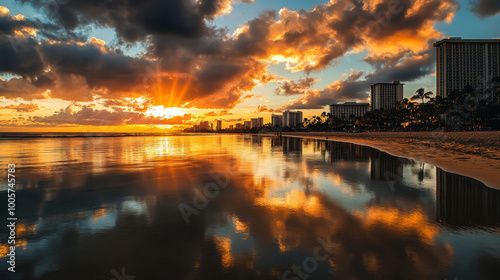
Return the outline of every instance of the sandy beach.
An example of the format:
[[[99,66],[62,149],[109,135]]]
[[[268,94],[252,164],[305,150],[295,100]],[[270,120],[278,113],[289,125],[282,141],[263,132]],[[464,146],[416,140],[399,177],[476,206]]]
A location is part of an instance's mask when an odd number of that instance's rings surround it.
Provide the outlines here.
[[[296,137],[316,139],[326,139],[334,141],[348,142],[372,147],[396,156],[409,158],[434,165],[446,171],[470,177],[480,181],[491,188],[500,189],[500,131],[485,131],[481,132],[448,132],[444,133],[436,132],[367,132],[357,133],[335,132],[283,133],[283,135]]]

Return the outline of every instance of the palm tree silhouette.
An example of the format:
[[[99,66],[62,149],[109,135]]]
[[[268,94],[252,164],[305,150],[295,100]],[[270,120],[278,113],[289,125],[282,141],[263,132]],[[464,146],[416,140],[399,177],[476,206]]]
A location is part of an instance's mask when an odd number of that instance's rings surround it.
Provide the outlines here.
[[[434,94],[433,93],[429,91],[430,92],[425,92],[425,89],[423,88],[419,88],[415,93],[415,95],[411,97],[411,100],[414,100],[421,99],[421,103],[424,103],[424,99],[430,99],[430,96]]]

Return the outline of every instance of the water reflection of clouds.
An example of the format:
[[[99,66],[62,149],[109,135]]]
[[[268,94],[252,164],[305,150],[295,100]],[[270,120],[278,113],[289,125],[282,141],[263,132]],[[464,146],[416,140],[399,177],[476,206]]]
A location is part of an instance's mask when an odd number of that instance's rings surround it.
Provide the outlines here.
[[[450,269],[455,252],[446,238],[441,238],[443,229],[434,222],[436,216],[432,174],[420,182],[413,170],[420,170],[405,160],[399,169],[400,160],[360,146],[320,141],[283,140],[283,150],[278,149],[280,142],[270,138],[258,139],[254,137],[214,136],[210,137],[160,137],[98,141],[99,145],[78,146],[79,140],[69,145],[77,151],[70,158],[75,172],[63,172],[59,182],[50,173],[40,177],[38,169],[50,164],[32,159],[24,159],[35,163],[32,170],[22,170],[23,177],[36,187],[22,189],[18,197],[24,205],[20,214],[27,226],[36,225],[36,233],[26,237],[27,247],[23,266],[33,268],[34,274],[44,279],[85,276],[89,279],[102,278],[113,268],[127,267],[127,272],[143,279],[164,279],[166,269],[170,279],[276,279],[293,264],[297,264],[310,255],[317,246],[317,237],[341,244],[327,263],[322,263],[314,276],[325,279],[333,272],[339,279],[402,279],[436,279]],[[186,225],[177,207],[181,202],[192,204],[193,190],[213,180],[208,174],[226,170],[229,163],[235,164],[237,171],[231,175],[230,184]],[[403,179],[393,193],[384,177],[387,171],[402,172]],[[49,153],[72,153],[68,150],[52,149],[54,144],[47,143]],[[94,167],[90,161],[97,158],[101,160]],[[142,165],[141,170],[133,169],[136,164]],[[38,142],[38,149],[45,150]]]

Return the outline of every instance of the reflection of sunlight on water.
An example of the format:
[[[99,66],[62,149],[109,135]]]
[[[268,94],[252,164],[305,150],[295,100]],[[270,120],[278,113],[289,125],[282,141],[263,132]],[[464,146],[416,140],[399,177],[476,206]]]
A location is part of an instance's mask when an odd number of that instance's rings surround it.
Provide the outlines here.
[[[322,209],[317,197],[313,196],[314,195],[308,196],[302,191],[298,190],[292,190],[285,195],[285,197],[261,198],[256,201],[256,205],[261,205],[273,208],[285,208],[289,211],[294,210],[301,210],[313,217],[322,217]]]
[[[290,267],[290,255],[305,259],[318,245],[317,238],[329,239],[342,245],[329,260],[324,262],[325,269],[360,279],[367,275],[388,275],[401,279],[404,273],[387,264],[404,265],[423,279],[430,278],[448,269],[453,251],[447,240],[438,239],[446,229],[434,222],[436,204],[434,167],[415,164],[357,146],[311,141],[288,140],[282,143],[274,139],[243,136],[194,136],[190,137],[131,137],[99,139],[42,139],[1,143],[11,158],[18,157],[22,178],[19,189],[25,189],[24,197],[35,205],[29,220],[18,234],[23,237],[26,256],[30,257],[37,275],[59,269],[61,248],[56,246],[63,236],[76,243],[71,249],[78,253],[80,244],[106,246],[94,237],[105,237],[107,242],[118,237],[127,250],[134,248],[129,239],[145,236],[139,245],[150,251],[163,253],[175,259],[183,254],[171,250],[169,241],[156,238],[158,232],[174,240],[188,249],[192,274],[207,268],[206,258],[218,264],[228,273],[240,268],[256,269],[256,275],[264,271],[279,277],[282,267]],[[180,202],[193,203],[194,189],[214,181],[210,174],[228,174],[227,167],[230,162],[237,167],[230,175],[230,183],[191,219],[193,224],[186,226],[176,207]],[[403,179],[394,191],[389,188],[386,172],[398,173]],[[112,258],[126,259],[130,256],[107,251]],[[7,251],[3,243],[0,247],[0,256]],[[429,265],[435,263],[435,271],[429,270]],[[215,249],[219,254],[206,256]]]
[[[233,217],[232,222],[233,222],[235,226],[235,230],[237,233],[241,233],[242,234],[246,236],[244,237],[248,237],[249,234],[247,225],[239,220],[237,217]]]
[[[219,236],[215,236],[215,241],[217,245],[219,253],[221,254],[222,260],[222,266],[226,269],[230,268],[233,264],[233,257],[231,251],[231,239],[229,238],[221,237]]]
[[[93,222],[95,222],[101,218],[104,218],[102,217],[106,216],[106,210],[105,208],[101,208],[101,209],[96,210],[92,213],[92,217],[91,218]]]
[[[0,244],[0,258],[5,258],[9,252],[11,246],[15,246],[16,250],[18,249],[16,248],[21,248],[24,250],[26,250],[28,243],[26,239],[27,234],[28,235],[32,235],[36,234],[36,229],[37,229],[36,225],[30,226],[27,225],[23,223],[17,223],[16,226],[16,241],[15,245],[13,245],[6,243]]]
[[[403,234],[417,233],[423,243],[431,244],[436,236],[439,232],[439,227],[430,223],[430,222],[421,209],[417,209],[407,213],[402,212],[395,208],[377,207],[374,206],[367,209],[366,213],[355,213],[359,218],[363,219],[366,227],[381,225],[388,227]]]

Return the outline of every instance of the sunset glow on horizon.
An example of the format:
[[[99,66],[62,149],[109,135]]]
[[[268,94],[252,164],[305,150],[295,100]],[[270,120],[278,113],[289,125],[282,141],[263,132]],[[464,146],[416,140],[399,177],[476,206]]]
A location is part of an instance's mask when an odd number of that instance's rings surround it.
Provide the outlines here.
[[[460,36],[466,38],[497,38],[500,7],[491,1],[481,0],[397,0],[281,1],[241,0],[191,1],[187,0],[124,2],[109,7],[95,2],[73,0],[51,6],[47,1],[27,1],[5,0],[0,7],[0,129],[5,132],[168,132],[179,131],[204,121],[223,120],[222,128],[256,117],[264,117],[264,123],[271,123],[271,115],[288,110],[301,110],[306,118],[322,113],[330,103],[351,101],[368,102],[370,85],[379,82],[401,81],[405,83],[405,98],[410,96],[421,86],[435,93],[435,50],[432,43],[449,36]]]

